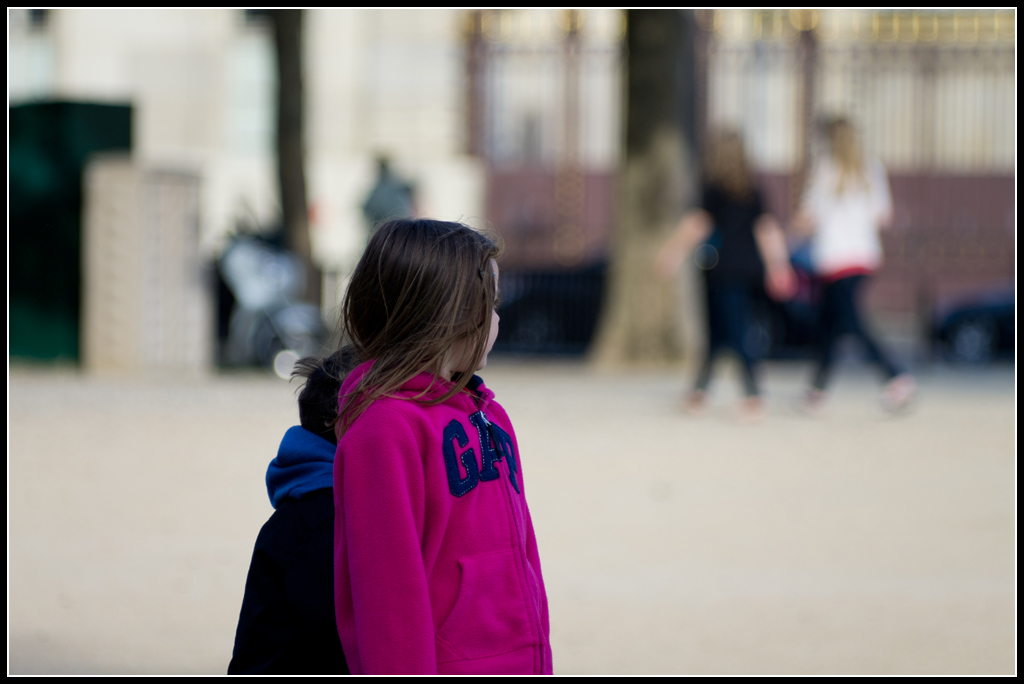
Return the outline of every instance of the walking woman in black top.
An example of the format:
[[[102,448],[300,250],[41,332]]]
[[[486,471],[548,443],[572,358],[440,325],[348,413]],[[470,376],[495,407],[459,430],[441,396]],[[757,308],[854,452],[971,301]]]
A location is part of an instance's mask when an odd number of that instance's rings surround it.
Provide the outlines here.
[[[776,219],[766,212],[749,167],[741,137],[735,132],[719,132],[709,141],[704,170],[704,187],[700,206],[684,216],[658,256],[654,266],[658,275],[666,279],[676,274],[686,258],[692,253],[705,278],[708,339],[704,357],[693,388],[687,399],[687,408],[696,414],[704,409],[713,363],[719,352],[730,347],[741,360],[745,398],[742,411],[747,419],[759,419],[764,412],[753,361],[744,344],[747,333],[751,294],[758,288],[766,288],[771,296],[782,300],[792,295],[796,281],[791,267],[783,233]]]

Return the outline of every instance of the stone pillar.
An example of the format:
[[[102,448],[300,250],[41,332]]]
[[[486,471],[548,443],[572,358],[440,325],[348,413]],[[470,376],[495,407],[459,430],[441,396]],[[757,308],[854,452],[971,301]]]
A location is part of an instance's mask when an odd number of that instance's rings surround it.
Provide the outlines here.
[[[90,372],[145,373],[198,375],[210,369],[214,339],[210,276],[199,256],[199,175],[190,173],[141,167],[126,156],[100,156],[86,168],[83,206],[81,354],[83,368]]]

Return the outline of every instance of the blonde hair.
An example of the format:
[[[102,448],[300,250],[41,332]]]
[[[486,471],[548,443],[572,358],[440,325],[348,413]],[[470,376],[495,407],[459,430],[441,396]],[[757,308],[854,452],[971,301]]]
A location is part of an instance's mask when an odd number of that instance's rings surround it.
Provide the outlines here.
[[[831,120],[826,126],[826,134],[832,158],[837,164],[839,171],[836,188],[836,194],[842,194],[852,183],[865,187],[867,183],[865,174],[862,154],[857,134],[851,122],[843,117],[838,117]]]
[[[704,161],[705,183],[719,187],[735,199],[742,200],[749,196],[754,186],[742,138],[738,132],[730,130],[719,130],[712,135],[707,145]]]

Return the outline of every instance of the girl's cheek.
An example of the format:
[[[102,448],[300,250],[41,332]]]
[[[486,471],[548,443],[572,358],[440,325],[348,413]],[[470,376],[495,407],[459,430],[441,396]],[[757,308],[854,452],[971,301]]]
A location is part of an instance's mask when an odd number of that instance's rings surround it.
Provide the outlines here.
[[[493,346],[498,335],[500,318],[496,311],[497,310],[492,310],[492,315],[491,328],[489,332],[489,336],[487,350],[489,352]]]

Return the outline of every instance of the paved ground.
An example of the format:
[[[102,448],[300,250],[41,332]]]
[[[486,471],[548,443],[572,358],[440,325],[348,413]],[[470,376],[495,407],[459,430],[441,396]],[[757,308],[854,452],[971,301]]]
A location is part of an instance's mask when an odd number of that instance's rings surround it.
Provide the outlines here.
[[[1016,615],[1015,393],[1012,367],[978,370],[933,369],[920,374],[921,399],[909,414],[893,419],[877,410],[875,379],[857,366],[843,370],[829,414],[805,419],[791,408],[804,368],[780,365],[768,368],[769,418],[757,425],[742,424],[734,411],[736,381],[720,378],[709,415],[695,420],[677,411],[681,383],[676,374],[594,374],[572,364],[522,364],[495,362],[483,374],[515,421],[550,600],[556,673],[722,674],[727,673],[1014,673]],[[297,422],[293,385],[248,373],[199,381],[103,381],[60,372],[13,368],[9,381],[9,673],[222,673],[227,668],[252,542],[270,512],[262,477],[284,429]]]

